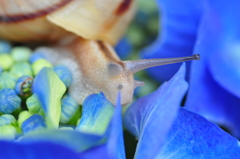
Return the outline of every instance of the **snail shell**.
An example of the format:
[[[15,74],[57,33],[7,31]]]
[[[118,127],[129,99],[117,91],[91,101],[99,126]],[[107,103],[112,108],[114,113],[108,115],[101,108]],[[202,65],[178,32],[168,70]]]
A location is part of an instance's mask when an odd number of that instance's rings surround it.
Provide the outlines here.
[[[109,42],[111,44],[115,44],[124,32],[130,21],[133,17],[135,9],[134,0],[43,0],[39,1],[33,0],[0,0],[0,38],[7,39],[7,40],[23,42],[42,41],[54,41],[62,39],[70,34],[69,32],[73,33],[86,39],[100,40]]]

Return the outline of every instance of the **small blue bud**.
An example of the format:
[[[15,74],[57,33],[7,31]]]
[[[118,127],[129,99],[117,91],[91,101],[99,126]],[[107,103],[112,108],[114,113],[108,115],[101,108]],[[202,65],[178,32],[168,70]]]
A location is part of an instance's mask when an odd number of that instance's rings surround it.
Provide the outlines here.
[[[24,134],[34,131],[44,129],[46,128],[46,125],[44,117],[40,115],[36,114],[34,115],[33,115],[27,119],[21,124],[21,128]]]
[[[15,124],[16,122],[16,120],[14,116],[10,114],[4,114],[0,116],[0,126],[7,125],[11,125],[11,123]]]
[[[7,42],[3,40],[0,40],[0,54],[3,53],[10,53],[11,47],[10,43]]]
[[[21,100],[22,99],[18,97],[16,93],[13,89],[8,89],[8,88],[6,89],[1,89],[0,92],[0,112],[8,114],[13,112],[15,110],[19,108],[20,108]]]
[[[58,65],[54,67],[54,71],[65,85],[67,87],[69,87],[71,84],[73,79],[71,71],[65,66],[63,65]]]
[[[29,76],[21,76],[17,81],[15,86],[15,90],[18,95],[24,96],[28,96],[32,93],[31,90],[31,89],[33,78]]]
[[[46,59],[42,53],[40,52],[34,52],[30,57],[29,62],[32,64],[36,61],[40,59]]]
[[[62,98],[61,103],[62,103],[61,106],[61,113],[60,122],[64,124],[68,122],[74,115],[79,107],[79,106],[76,102],[71,96],[67,95],[66,95]]]
[[[2,73],[3,69],[0,65],[0,73]]]

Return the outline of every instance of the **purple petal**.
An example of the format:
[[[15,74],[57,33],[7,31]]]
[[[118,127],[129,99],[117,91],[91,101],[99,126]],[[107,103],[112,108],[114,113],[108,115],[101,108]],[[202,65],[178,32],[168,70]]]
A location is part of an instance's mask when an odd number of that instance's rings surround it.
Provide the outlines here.
[[[157,40],[149,47],[143,50],[142,54],[142,58],[148,58],[146,59],[155,58],[161,58],[172,57],[187,56],[192,54],[196,38],[196,35],[200,18],[202,3],[203,2],[191,0],[178,1],[176,0],[155,0],[158,4],[159,10],[161,11],[160,22],[161,30],[160,28],[160,33]],[[163,81],[168,80],[176,73],[180,65],[181,64],[173,64],[168,66],[164,66],[147,69],[147,72],[153,77],[159,81]]]
[[[173,159],[182,158],[186,159],[195,158],[239,158],[240,150],[240,145],[239,141],[231,136],[216,125],[208,121],[204,118],[199,115],[189,111],[183,108],[180,108],[179,114],[172,127],[166,139],[165,145],[160,153],[159,152],[158,158],[169,158]]]
[[[187,89],[188,84],[184,81],[186,69],[184,63],[180,68],[176,75],[168,82],[164,83],[159,89],[152,93],[146,96],[139,99],[129,107],[124,116],[124,123],[127,129],[140,139],[139,140],[136,151],[135,158],[141,159],[142,158],[155,158],[156,154],[160,151],[166,136],[176,116],[182,99]]]

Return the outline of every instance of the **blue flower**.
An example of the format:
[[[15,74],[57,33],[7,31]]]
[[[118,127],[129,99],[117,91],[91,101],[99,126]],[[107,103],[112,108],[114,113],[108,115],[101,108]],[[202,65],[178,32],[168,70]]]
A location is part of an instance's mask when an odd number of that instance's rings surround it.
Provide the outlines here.
[[[189,84],[185,81],[186,69],[186,64],[183,64],[173,78],[166,82],[154,92],[137,100],[127,108],[122,118],[121,92],[118,93],[116,106],[107,101],[103,93],[91,95],[85,99],[82,108],[82,115],[76,127],[65,125],[60,125],[72,117],[78,106],[69,96],[63,99],[62,106],[60,101],[66,90],[66,86],[60,76],[62,72],[58,75],[50,68],[43,68],[36,76],[33,82],[32,89],[33,96],[27,102],[28,111],[22,111],[19,115],[17,123],[13,115],[2,115],[2,125],[0,125],[0,150],[1,158],[71,158],[76,158],[122,159],[126,158],[123,136],[123,129],[122,125],[138,139],[135,155],[135,159],[155,158],[159,159],[172,158],[240,158],[240,142],[217,126],[198,114],[187,110],[189,109],[202,114],[210,119],[227,127],[236,137],[240,134],[237,128],[239,117],[238,101],[239,73],[235,68],[239,66],[238,57],[238,51],[239,47],[237,30],[239,25],[232,26],[235,22],[235,16],[239,16],[237,11],[239,2],[235,0],[230,3],[215,0],[211,1],[202,1],[184,0],[180,2],[172,0],[157,0],[158,4],[162,9],[162,24],[163,31],[155,43],[141,54],[146,58],[169,57],[179,54],[189,55],[193,52],[199,53],[203,57],[201,61],[193,62],[190,75],[190,88],[185,109],[180,106]],[[177,70],[179,65],[173,65],[162,75],[158,74],[159,68],[148,70],[157,80],[169,79]],[[9,100],[4,103],[8,88],[2,90],[2,100],[0,100],[0,106],[9,105]],[[43,58],[38,55],[34,55],[30,61]],[[66,120],[61,123],[62,113],[65,113]],[[66,111],[66,107],[70,105],[72,109]],[[22,135],[18,133],[21,126]],[[17,105],[20,105],[18,100]]]
[[[148,158],[194,158],[198,157],[207,158],[215,158],[220,156],[223,158],[236,158],[240,151],[239,141],[234,138],[222,130],[217,126],[209,122],[201,116],[179,107],[181,100],[187,89],[187,84],[184,79],[185,75],[185,65],[183,65],[178,72],[170,81],[165,83],[157,90],[151,94],[139,99],[129,107],[124,116],[124,125],[139,139],[135,155],[135,159]],[[6,158],[74,158],[90,158],[109,159],[125,159],[121,116],[120,93],[119,93],[115,111],[111,113],[112,107],[108,102],[102,93],[89,96],[84,103],[85,111],[88,115],[82,118],[85,122],[79,122],[92,129],[93,125],[100,124],[103,120],[95,120],[103,115],[112,115],[111,120],[104,133],[98,134],[87,133],[79,130],[57,130],[39,131],[25,136],[16,142],[0,141],[0,149],[1,157]],[[108,114],[103,109],[110,110]]]
[[[173,0],[157,0],[157,2],[162,14],[161,21],[162,26],[161,33],[155,43],[142,52],[142,56],[145,58],[154,58],[189,55],[197,53],[201,55],[201,60],[196,62],[192,62],[191,71],[189,75],[190,87],[185,106],[189,109],[226,128],[235,136],[240,138],[240,128],[239,124],[240,116],[240,82],[240,73],[239,69],[240,63],[240,33],[239,28],[240,12],[237,6],[240,5],[239,1],[235,0],[228,2],[223,0],[217,1],[218,0],[211,1],[207,0],[203,1],[199,1],[185,0],[180,2]],[[159,81],[168,80],[176,70],[178,64],[169,66],[159,67],[148,69],[149,74]]]

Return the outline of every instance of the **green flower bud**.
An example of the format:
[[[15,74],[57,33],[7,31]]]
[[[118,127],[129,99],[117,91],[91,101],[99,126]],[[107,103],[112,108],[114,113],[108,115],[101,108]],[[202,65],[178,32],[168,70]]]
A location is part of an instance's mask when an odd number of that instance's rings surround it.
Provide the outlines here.
[[[12,48],[11,54],[14,60],[18,62],[27,61],[28,61],[29,57],[30,57],[31,53],[32,52],[30,48],[21,46],[16,47]]]
[[[11,125],[3,125],[5,126],[0,126],[0,139],[7,140],[14,140],[17,132],[15,127]]]
[[[33,76],[32,71],[31,65],[29,63],[25,62],[19,62],[21,63],[17,63],[13,64],[13,65],[10,70],[11,73],[16,76],[17,79],[20,78],[20,77],[25,75],[33,77],[31,76]]]
[[[47,67],[51,67],[52,69],[52,64],[51,63],[44,59],[40,59],[36,61],[32,64],[32,66],[34,75],[36,76],[42,69],[42,68]]]
[[[7,70],[12,66],[13,62],[14,62],[12,57],[8,54],[0,54],[0,66],[5,70]]]

